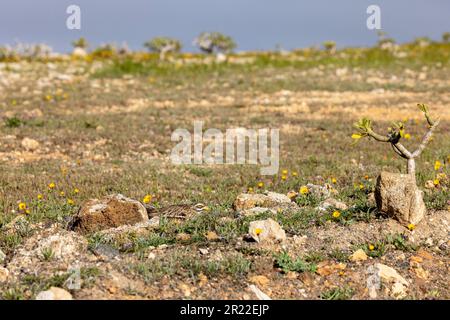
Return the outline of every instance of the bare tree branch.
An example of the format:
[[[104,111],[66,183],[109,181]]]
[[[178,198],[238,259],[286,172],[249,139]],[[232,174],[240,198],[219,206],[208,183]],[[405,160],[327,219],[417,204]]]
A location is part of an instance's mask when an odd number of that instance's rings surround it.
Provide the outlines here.
[[[431,140],[431,139],[436,128],[439,125],[440,121],[438,120],[431,125],[428,131],[423,138],[420,145],[419,146],[413,153],[412,156],[414,158],[418,157],[423,151]],[[430,117],[427,117],[427,121],[428,119]]]
[[[384,136],[376,133],[371,129],[367,131],[367,134],[371,137],[378,141],[383,142],[390,142],[390,138],[388,136]]]
[[[407,156],[401,153],[394,144],[391,144],[391,146],[395,153],[402,157],[402,158],[407,159],[408,159]]]
[[[408,159],[412,158],[412,154],[400,143],[395,143],[397,144],[393,144],[394,147]]]

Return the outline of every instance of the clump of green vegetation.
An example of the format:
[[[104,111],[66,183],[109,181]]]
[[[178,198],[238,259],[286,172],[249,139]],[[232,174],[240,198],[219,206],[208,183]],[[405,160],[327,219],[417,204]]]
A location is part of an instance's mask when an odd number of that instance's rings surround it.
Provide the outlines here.
[[[160,56],[160,60],[165,60],[166,55],[170,53],[178,53],[181,51],[182,45],[180,41],[176,39],[168,37],[157,37],[152,39],[152,40],[145,43],[144,46],[150,50],[150,51],[157,52]]]
[[[97,277],[101,275],[101,270],[96,267],[82,267],[80,270],[80,276],[82,280],[82,284],[84,288],[88,288],[92,287],[95,282]]]
[[[417,250],[418,246],[413,244],[408,241],[407,237],[403,234],[398,233],[396,234],[388,235],[386,239],[386,243],[393,247],[397,250],[408,252],[412,252]]]
[[[335,248],[328,254],[328,257],[339,262],[348,262],[349,260],[349,253],[343,250],[342,250]]]
[[[290,256],[285,250],[280,253],[275,255],[275,266],[282,269],[282,271],[286,273],[290,271],[295,272],[315,272],[317,269],[317,265],[312,262],[307,262],[300,258],[293,260]]]
[[[19,118],[18,117],[14,117],[8,118],[7,116],[4,120],[5,126],[9,128],[16,128],[21,126],[25,124],[25,122]]]
[[[237,277],[244,276],[250,271],[252,262],[244,258],[242,254],[230,254],[219,260],[204,260],[186,252],[182,253],[176,252],[162,259],[156,259],[149,261],[139,263],[131,267],[132,271],[136,272],[143,277],[145,281],[154,281],[162,277],[167,276],[179,275],[186,276],[186,275],[193,276],[201,274],[211,277],[227,274]]]
[[[325,300],[347,300],[351,299],[354,293],[354,289],[347,287],[340,287],[342,288],[337,288],[329,290],[324,292],[320,294],[320,299]]]
[[[368,256],[376,258],[384,255],[388,251],[392,249],[397,250],[408,252],[412,252],[417,250],[417,246],[408,242],[407,237],[403,234],[398,233],[394,234],[387,235],[385,239],[379,240],[373,243],[366,243],[359,246],[361,248],[365,251]]]
[[[16,285],[16,286],[0,291],[0,300],[8,300],[13,301],[20,300],[24,300],[26,299],[25,290],[27,290],[23,287]]]
[[[47,262],[52,260],[54,256],[54,252],[53,252],[52,248],[45,248],[41,250],[42,259],[43,261],[47,261]]]
[[[374,243],[367,243],[362,245],[361,247],[369,257],[376,258],[383,256],[386,252],[387,248],[386,247],[386,242],[384,241],[377,241]]]

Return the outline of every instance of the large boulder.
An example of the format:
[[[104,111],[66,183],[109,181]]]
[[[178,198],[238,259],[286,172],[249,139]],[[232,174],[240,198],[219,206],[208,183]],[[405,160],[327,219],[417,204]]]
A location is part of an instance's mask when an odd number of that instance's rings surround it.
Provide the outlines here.
[[[125,225],[134,225],[138,223],[148,222],[149,220],[146,208],[138,201],[126,197],[120,194],[116,194],[105,197],[101,199],[93,199],[84,204],[78,213],[71,222],[69,228],[80,233],[90,233],[112,228],[116,228]]]
[[[412,224],[418,224],[424,217],[426,213],[426,207],[423,198],[423,193],[417,186],[415,180],[411,175],[385,172],[382,172],[378,178],[375,193],[375,197],[378,209],[405,225]]]

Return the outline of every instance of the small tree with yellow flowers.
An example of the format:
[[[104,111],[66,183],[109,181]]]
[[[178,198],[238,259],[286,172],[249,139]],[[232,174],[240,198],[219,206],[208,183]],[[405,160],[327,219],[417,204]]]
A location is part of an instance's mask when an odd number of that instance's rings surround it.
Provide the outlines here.
[[[421,154],[431,140],[436,129],[439,124],[439,120],[435,121],[430,116],[428,107],[424,104],[418,104],[418,108],[423,112],[428,124],[428,130],[422,139],[420,144],[415,151],[411,152],[400,142],[405,135],[405,128],[403,122],[394,123],[393,128],[389,128],[388,135],[382,135],[375,132],[372,127],[372,121],[368,119],[364,118],[358,121],[355,125],[355,127],[359,132],[353,134],[352,138],[359,141],[362,138],[367,137],[375,139],[376,141],[389,143],[396,154],[407,160],[407,173],[411,175],[415,182],[416,176],[416,160]]]

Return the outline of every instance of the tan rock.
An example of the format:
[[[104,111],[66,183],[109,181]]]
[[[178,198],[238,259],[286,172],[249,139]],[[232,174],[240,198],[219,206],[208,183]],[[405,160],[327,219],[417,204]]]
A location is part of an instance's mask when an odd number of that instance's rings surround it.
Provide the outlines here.
[[[216,232],[212,231],[208,231],[205,236],[208,241],[215,241],[219,240],[219,237]]]
[[[377,297],[377,290],[381,290],[381,284],[387,288],[387,292],[394,298],[399,299],[404,298],[406,295],[407,288],[409,284],[396,270],[386,265],[380,263],[376,263],[368,268],[368,272],[369,276],[367,280],[367,287],[369,291],[369,295],[372,299]]]
[[[56,287],[51,287],[50,289],[46,291],[42,291],[36,296],[36,300],[73,300],[72,295],[67,291],[63,289]]]
[[[316,273],[320,275],[321,276],[328,276],[335,273],[342,271],[346,269],[346,264],[340,263],[334,263],[330,261],[321,261],[317,266],[317,268]]]
[[[32,119],[39,118],[43,117],[43,113],[40,109],[36,108],[25,112],[23,116],[23,118],[27,120],[28,119]]]
[[[9,270],[5,268],[0,266],[0,283],[6,282],[9,276]]]
[[[419,268],[414,268],[414,271],[417,277],[423,280],[427,280],[429,277],[429,272],[425,270],[421,267],[417,267]]]
[[[320,210],[325,211],[331,208],[335,208],[339,210],[347,210],[348,208],[348,206],[344,203],[340,201],[333,198],[328,198],[322,202],[318,208]]]
[[[266,196],[262,194],[239,194],[234,203],[234,209],[237,210],[243,210],[250,209],[256,207],[265,207],[267,203],[266,202],[268,201],[267,196]]]
[[[17,276],[24,273],[33,273],[39,264],[44,264],[56,269],[59,268],[66,269],[70,265],[76,265],[82,256],[86,256],[88,244],[87,239],[75,232],[60,229],[55,225],[51,227],[41,230],[37,230],[19,246],[16,248],[15,253],[8,264],[8,269],[13,276]],[[51,254],[51,260],[45,259],[44,254],[46,252]]]
[[[404,225],[417,224],[423,219],[426,213],[426,208],[423,199],[423,193],[416,185],[414,178],[406,174],[402,174],[383,172],[378,178],[375,193],[376,200],[378,209],[393,218],[394,218]]]
[[[261,275],[257,275],[249,278],[249,281],[252,283],[262,287],[266,286],[269,282],[270,280],[265,276]]]
[[[258,207],[265,208],[273,208],[279,206],[296,206],[287,195],[277,193],[273,192],[268,192],[265,194],[246,194],[246,193],[238,195],[234,203],[234,209],[238,211],[250,209]]]
[[[204,286],[208,283],[208,279],[207,276],[202,273],[201,272],[198,276],[199,283],[198,281],[198,283],[199,287],[203,287]]]
[[[185,233],[179,233],[178,235],[177,233],[176,240],[179,241],[187,241],[191,240],[191,236],[189,234]]]
[[[406,286],[408,286],[409,285],[407,281],[393,268],[383,264],[378,263],[374,267],[378,270],[378,274],[382,280],[389,283],[390,282],[398,282]]]
[[[125,225],[134,225],[140,223],[145,223],[149,221],[146,209],[139,201],[128,198],[120,194],[111,195],[99,200],[97,199],[93,199],[84,204],[72,221],[70,226],[72,230],[82,233],[96,232],[102,230],[119,227]]]
[[[37,150],[40,146],[40,143],[37,141],[33,139],[29,138],[24,138],[21,142],[22,147],[28,151],[33,151]]]
[[[391,296],[397,299],[402,299],[406,297],[407,295],[406,287],[402,284],[398,282],[396,282],[392,285],[391,292]]]
[[[422,248],[418,250],[417,255],[422,258],[428,260],[433,260],[433,256],[428,252],[426,251]]]
[[[290,191],[287,193],[287,197],[291,199],[291,201],[294,201],[297,196],[298,196],[298,192],[294,191]]]
[[[358,249],[349,257],[350,261],[357,262],[364,261],[368,259],[368,257],[364,250],[360,249]]]
[[[256,241],[261,243],[268,242],[270,243],[275,242],[281,242],[285,240],[286,236],[285,232],[277,222],[269,218],[270,219],[254,221],[250,222],[249,231],[250,236]]]
[[[261,207],[257,207],[253,208],[242,210],[239,212],[241,216],[251,216],[260,214],[268,212],[269,212],[276,215],[277,211],[278,210]]]
[[[0,249],[0,264],[2,264],[6,258],[6,254]]]
[[[427,182],[426,180],[425,187],[425,188],[430,189],[434,189],[435,187],[433,180],[428,180]]]
[[[249,288],[255,295],[256,296],[258,300],[272,300],[268,295],[263,292],[255,285],[250,285]]]

